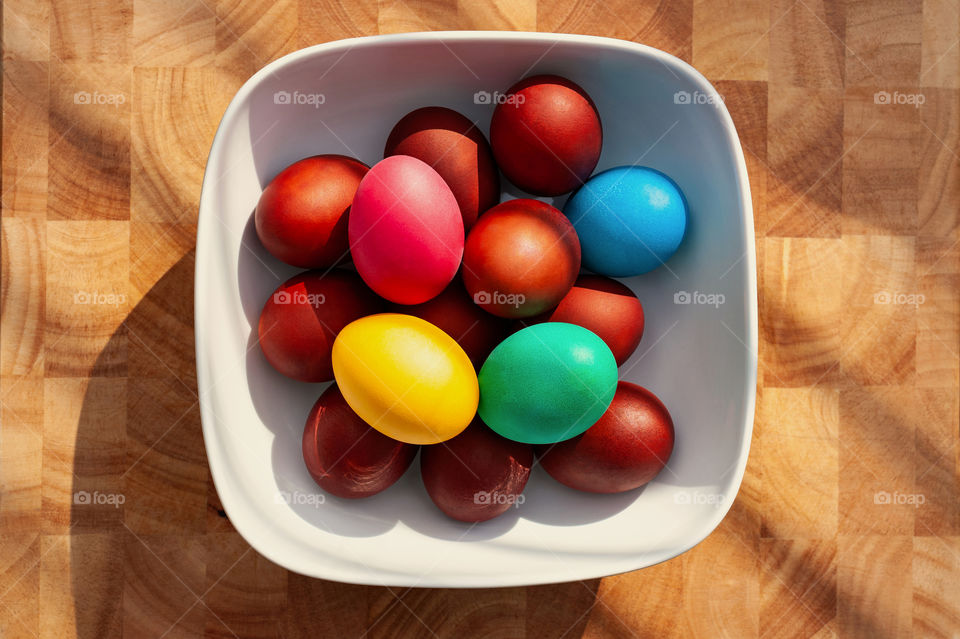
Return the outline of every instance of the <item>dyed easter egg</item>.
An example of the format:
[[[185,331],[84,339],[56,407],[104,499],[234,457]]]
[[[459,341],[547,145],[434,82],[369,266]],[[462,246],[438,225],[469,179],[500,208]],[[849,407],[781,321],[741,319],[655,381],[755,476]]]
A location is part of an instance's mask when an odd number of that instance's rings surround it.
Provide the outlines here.
[[[569,199],[563,210],[576,229],[580,240],[584,266],[593,272],[614,277],[627,277],[651,271],[667,261],[678,249],[686,231],[688,215],[687,203],[680,189],[669,177],[654,169],[636,166],[626,166],[607,170],[594,176]]]
[[[268,362],[283,375],[305,382],[325,382],[333,379],[331,353],[335,338],[342,328],[358,318],[383,311],[385,303],[370,290],[356,274],[342,270],[310,271],[299,274],[287,280],[276,289],[267,301],[260,314],[258,325],[259,344]]]
[[[254,214],[256,232],[266,249],[273,255],[286,263],[303,268],[317,268],[328,267],[346,259],[349,253],[348,232],[348,214],[359,183],[370,168],[355,159],[339,155],[319,155],[298,161],[281,171],[267,186],[261,195]]]
[[[429,497],[440,510],[453,519],[471,523],[489,520],[522,503],[521,495],[528,480],[534,458],[532,446],[501,437],[487,428],[478,417],[465,431],[441,445],[422,447],[420,463],[422,479]]]
[[[402,476],[415,457],[419,447],[392,439],[373,429],[350,409],[336,385],[331,385],[316,401],[307,419],[302,440],[302,454],[309,473],[321,488],[334,495],[345,498],[359,498],[371,496],[385,490]]]
[[[462,275],[465,286],[477,305],[498,316],[510,318],[529,317],[543,312],[557,305],[574,283],[580,268],[580,249],[577,234],[567,218],[560,211],[545,203],[530,199],[516,199],[502,203],[485,213],[470,232],[465,246]]]
[[[341,330],[333,346],[332,359],[335,378],[347,403],[369,426],[394,439],[411,444],[434,444],[454,437],[466,428],[475,415],[478,399],[478,386],[476,373],[467,355],[451,337],[427,321],[408,315],[387,313],[359,319]]]
[[[577,490],[598,493],[615,493],[635,489],[651,481],[666,465],[674,448],[674,426],[671,416],[661,401],[647,389],[628,382],[620,382],[611,405],[601,418],[583,434],[542,450],[540,463],[547,472],[558,481]]]
[[[412,315],[428,321],[441,329],[455,340],[467,354],[474,366],[478,370],[492,350],[510,333],[509,322],[486,312],[476,305],[466,290],[460,278],[455,278],[439,296],[421,304],[409,306],[394,305],[393,312]]]
[[[515,441],[537,444],[558,442],[580,434],[593,425],[607,409],[615,393],[617,382],[617,366],[613,354],[599,337],[585,328],[567,323],[547,322],[523,329],[506,338],[488,357],[479,374],[480,396],[478,414],[489,427],[501,435]]]
[[[358,273],[375,292],[394,303],[417,304],[428,300],[440,293],[456,275],[463,254],[464,238],[463,220],[455,197],[441,176],[427,164],[409,156],[397,155],[385,159],[375,165],[361,181],[353,201],[348,224],[351,253]]]
[[[555,196],[571,191],[587,180],[599,160],[602,143],[602,127],[597,109],[588,94],[576,84],[559,76],[541,75],[524,79],[510,88],[494,112],[490,127],[491,146],[498,165],[508,179],[523,190],[536,195]]]
[[[481,131],[466,117],[450,109],[436,106],[417,109],[403,117],[393,128],[386,143],[384,156],[405,155],[420,159],[436,170],[451,189],[459,206],[465,229],[469,230],[479,215],[499,202],[500,192],[499,174],[489,144]]]
[[[614,355],[618,366],[622,365],[636,349],[642,338],[644,327],[644,315],[641,303],[631,289],[619,281],[596,275],[580,275],[571,289],[556,308],[541,315],[521,321],[526,325],[547,321],[554,322],[565,322],[578,325],[588,329],[602,338]]]

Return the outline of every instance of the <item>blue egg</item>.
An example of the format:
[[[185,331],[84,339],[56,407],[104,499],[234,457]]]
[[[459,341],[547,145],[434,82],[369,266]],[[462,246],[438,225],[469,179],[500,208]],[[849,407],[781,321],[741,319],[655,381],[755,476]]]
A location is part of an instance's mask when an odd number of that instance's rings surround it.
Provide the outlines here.
[[[564,212],[574,225],[580,240],[583,266],[596,273],[613,277],[627,277],[651,271],[667,261],[677,250],[685,234],[688,214],[686,201],[679,188],[669,177],[654,169],[636,166],[624,166],[607,170],[592,177],[568,199]]]

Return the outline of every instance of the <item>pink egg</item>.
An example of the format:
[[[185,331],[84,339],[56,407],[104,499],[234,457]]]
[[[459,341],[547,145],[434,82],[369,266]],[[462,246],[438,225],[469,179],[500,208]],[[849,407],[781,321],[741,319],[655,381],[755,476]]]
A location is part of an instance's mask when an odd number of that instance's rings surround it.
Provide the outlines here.
[[[441,176],[427,164],[410,156],[399,155],[386,158],[372,167],[360,182],[350,212],[348,227],[351,254],[358,272],[369,287],[382,297],[399,304],[419,304],[431,299],[443,291],[457,273],[464,250],[464,225],[456,198]]]

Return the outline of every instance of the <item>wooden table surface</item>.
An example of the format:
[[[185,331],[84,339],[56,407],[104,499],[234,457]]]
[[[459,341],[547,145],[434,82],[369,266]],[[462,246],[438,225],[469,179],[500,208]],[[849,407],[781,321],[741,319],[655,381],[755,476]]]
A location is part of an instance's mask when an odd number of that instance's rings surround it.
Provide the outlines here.
[[[0,443],[0,637],[524,637],[960,637],[960,464],[958,388],[960,341],[960,117],[960,5],[957,0],[671,0],[659,4],[629,0],[343,0],[5,0],[3,7],[1,438]],[[715,83],[734,118],[747,156],[756,217],[761,336],[758,408],[750,460],[740,494],[720,528],[694,550],[656,567],[600,580],[534,587],[467,591],[365,587],[309,579],[283,570],[252,551],[223,515],[209,476],[197,408],[192,305],[196,215],[205,159],[220,117],[237,87],[262,65],[297,48],[350,36],[437,29],[507,29],[597,34],[651,44],[690,62]],[[73,505],[80,490],[120,496],[124,503]]]

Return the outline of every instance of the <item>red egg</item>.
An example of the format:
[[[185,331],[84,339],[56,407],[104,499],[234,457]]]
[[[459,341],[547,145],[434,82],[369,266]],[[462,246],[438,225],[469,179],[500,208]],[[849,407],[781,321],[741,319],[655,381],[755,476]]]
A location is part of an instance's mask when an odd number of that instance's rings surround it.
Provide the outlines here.
[[[434,168],[449,186],[457,200],[466,230],[470,229],[480,214],[499,202],[500,192],[499,174],[489,145],[483,134],[468,118],[453,110],[441,107],[424,107],[407,114],[393,128],[386,143],[384,156],[407,155],[421,160]]]
[[[336,385],[331,385],[316,401],[307,419],[303,435],[302,446],[303,457],[309,473],[321,488],[334,495],[345,498],[359,498],[371,496],[384,490],[397,481],[409,467],[419,447],[392,439],[376,431],[352,411]]]
[[[421,160],[409,156],[397,155],[384,159],[371,168],[358,187],[352,206],[348,228],[351,252],[358,273],[376,293],[393,302],[401,304],[420,304],[438,295],[454,278],[460,265],[464,247],[464,227],[458,204],[450,188],[437,172]]]
[[[331,351],[335,337],[343,327],[355,320],[384,310],[385,303],[368,289],[357,275],[348,271],[334,270],[328,272],[310,271],[294,276],[279,286],[267,301],[260,315],[258,326],[259,343],[264,354],[271,365],[284,375],[305,382],[324,382],[333,380]]]
[[[641,303],[631,289],[617,280],[597,275],[580,275],[569,292],[552,311],[521,321],[525,325],[548,321],[570,323],[584,327],[598,335],[612,351],[618,366],[626,362],[640,343],[644,328],[644,315]]]
[[[422,304],[410,306],[394,305],[393,312],[416,316],[433,324],[455,339],[464,350],[477,370],[481,367],[487,356],[509,333],[510,327],[507,321],[484,311],[476,305],[459,278],[455,278],[447,288],[438,296]]]
[[[348,231],[348,214],[358,185],[369,169],[366,165],[354,159],[339,155],[319,155],[301,160],[284,169],[264,188],[255,211],[255,227],[260,240],[269,252],[282,261],[301,268],[319,268],[331,266],[345,259],[349,254]]]
[[[522,492],[528,480],[534,457],[532,446],[503,438],[488,428],[478,417],[459,435],[441,444],[421,447],[421,475],[428,494],[437,507],[451,518],[466,522],[479,522],[491,519],[505,512],[512,506],[522,503]]]
[[[599,114],[589,95],[578,85],[562,77],[550,75],[541,75],[524,79],[509,89],[504,100],[496,106],[490,126],[491,145],[497,164],[508,179],[523,190],[537,195],[554,196],[568,192],[579,186],[590,176],[600,157],[602,142],[602,129]]]
[[[531,317],[555,307],[570,290],[580,269],[580,247],[576,232],[570,222],[560,211],[545,203],[530,199],[518,199],[505,202],[491,209],[480,218],[468,236],[464,252],[462,277],[468,291],[478,305],[496,315],[509,318]]]
[[[628,382],[620,381],[611,404],[605,414],[583,434],[553,445],[539,447],[540,463],[553,478],[566,486],[583,491],[597,493],[616,493],[635,489],[651,481],[666,465],[674,448],[674,427],[672,419],[664,405],[654,394],[642,387]]]

